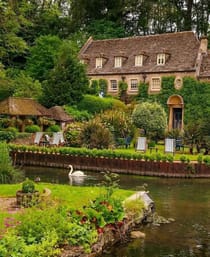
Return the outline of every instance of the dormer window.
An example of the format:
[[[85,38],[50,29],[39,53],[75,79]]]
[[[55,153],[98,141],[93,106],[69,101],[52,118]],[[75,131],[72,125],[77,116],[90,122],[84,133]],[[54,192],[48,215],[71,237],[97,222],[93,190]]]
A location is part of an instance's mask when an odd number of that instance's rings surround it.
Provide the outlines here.
[[[142,66],[143,64],[143,55],[136,55],[135,58],[135,66]]]
[[[158,54],[157,57],[157,65],[165,65],[165,63],[166,57],[164,53],[160,53],[162,54]]]
[[[116,68],[120,68],[122,65],[122,57],[115,57],[114,62],[114,67]]]
[[[97,58],[96,59],[96,68],[102,68],[103,66],[103,58],[99,57]]]

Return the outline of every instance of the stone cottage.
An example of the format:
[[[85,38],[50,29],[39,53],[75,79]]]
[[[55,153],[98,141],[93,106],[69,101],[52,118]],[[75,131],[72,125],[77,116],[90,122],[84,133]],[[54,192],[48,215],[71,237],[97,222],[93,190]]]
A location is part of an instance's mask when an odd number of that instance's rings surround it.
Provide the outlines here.
[[[87,65],[87,73],[91,80],[106,79],[108,83],[108,93],[114,95],[118,95],[118,81],[125,81],[128,85],[127,95],[135,95],[138,91],[138,83],[144,82],[149,84],[149,94],[156,94],[160,92],[161,88],[161,78],[167,76],[175,76],[174,86],[177,90],[182,87],[182,81],[183,77],[188,76],[204,80],[210,80],[210,51],[207,50],[208,42],[207,37],[198,38],[195,33],[188,31],[186,32],[180,32],[143,36],[103,40],[94,40],[90,37],[80,51],[79,56],[81,62]],[[174,95],[168,98],[167,103],[169,107],[169,129],[174,128],[183,129],[183,119],[184,103],[181,95]]]

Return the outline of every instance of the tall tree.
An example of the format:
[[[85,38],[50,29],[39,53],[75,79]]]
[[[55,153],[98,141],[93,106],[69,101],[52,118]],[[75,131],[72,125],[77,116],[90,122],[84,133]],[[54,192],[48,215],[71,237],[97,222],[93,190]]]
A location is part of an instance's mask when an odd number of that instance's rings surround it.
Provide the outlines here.
[[[46,79],[49,72],[54,66],[55,62],[56,61],[58,56],[59,50],[62,44],[62,42],[57,36],[53,36],[47,35],[49,36],[40,36],[40,37],[36,39],[35,44],[34,46],[30,48],[30,55],[28,58],[26,65],[26,70],[30,76],[31,76],[35,79],[42,81]]]
[[[42,102],[45,106],[50,107],[56,105],[66,105],[64,104],[74,105],[81,100],[84,93],[86,92],[88,84],[88,78],[87,78],[84,65],[80,63],[76,56],[75,52],[73,51],[69,42],[66,42],[61,50],[59,57],[54,68],[49,75],[49,79],[43,83],[43,95]]]
[[[22,25],[23,25],[25,21],[23,16],[22,15],[22,14],[17,15],[13,9],[13,1],[0,1],[0,59],[4,65],[9,66],[10,66],[14,65],[15,59],[17,59],[21,56],[25,54],[27,49],[27,44],[18,34]]]

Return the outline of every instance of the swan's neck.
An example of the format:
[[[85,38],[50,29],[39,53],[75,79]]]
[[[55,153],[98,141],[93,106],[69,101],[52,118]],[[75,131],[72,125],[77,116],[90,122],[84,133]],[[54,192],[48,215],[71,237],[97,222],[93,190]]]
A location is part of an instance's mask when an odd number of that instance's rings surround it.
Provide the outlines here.
[[[73,171],[73,168],[71,164],[70,169],[69,175],[71,175]]]

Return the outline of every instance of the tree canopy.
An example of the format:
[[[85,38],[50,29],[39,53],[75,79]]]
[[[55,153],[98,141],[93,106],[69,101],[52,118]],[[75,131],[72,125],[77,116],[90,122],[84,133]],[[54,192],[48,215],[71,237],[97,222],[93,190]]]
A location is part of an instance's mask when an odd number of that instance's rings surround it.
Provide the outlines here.
[[[192,30],[196,32],[198,36],[207,35],[210,39],[210,0],[204,0],[197,1],[193,0],[143,0],[139,1],[135,0],[106,0],[102,1],[94,0],[87,1],[81,0],[46,0],[40,1],[18,0],[0,0],[0,65],[0,99],[13,94],[14,90],[13,86],[16,78],[24,71],[34,81],[38,80],[42,87],[46,88],[50,81],[54,81],[55,72],[58,71],[60,60],[59,58],[60,50],[64,42],[68,41],[72,49],[78,51],[90,35],[96,39],[113,38],[160,33]],[[6,75],[2,78],[3,69]],[[76,95],[76,88],[74,88],[74,95]],[[65,55],[71,55],[69,51]],[[83,68],[78,70],[82,73]],[[79,85],[80,83],[74,82]]]
[[[154,136],[159,135],[159,136],[163,134],[166,128],[167,124],[167,117],[163,107],[160,104],[156,103],[143,102],[143,103],[137,105],[132,114],[132,118],[133,122],[136,127],[144,130],[145,135]]]

